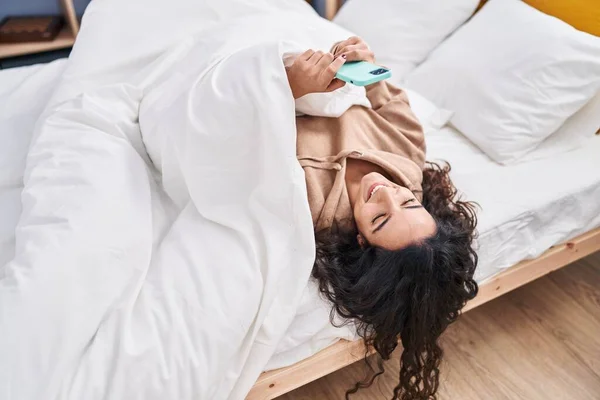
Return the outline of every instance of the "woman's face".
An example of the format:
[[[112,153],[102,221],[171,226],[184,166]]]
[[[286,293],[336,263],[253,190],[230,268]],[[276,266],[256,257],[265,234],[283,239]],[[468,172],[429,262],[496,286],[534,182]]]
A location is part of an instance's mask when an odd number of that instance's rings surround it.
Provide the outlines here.
[[[433,218],[418,201],[411,191],[390,181],[376,171],[362,177],[353,208],[354,217],[360,234],[359,241],[363,244],[365,240],[371,245],[391,250],[397,250],[418,242],[432,236],[436,230],[436,225]]]

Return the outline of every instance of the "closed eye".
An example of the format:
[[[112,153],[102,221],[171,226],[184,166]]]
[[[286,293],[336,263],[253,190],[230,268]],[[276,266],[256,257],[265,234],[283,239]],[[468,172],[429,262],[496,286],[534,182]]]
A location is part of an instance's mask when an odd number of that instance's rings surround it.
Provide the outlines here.
[[[402,203],[401,207],[404,209],[417,209],[422,208],[424,207],[420,204],[418,202],[416,199],[412,198],[413,199],[406,200],[406,201]]]
[[[372,224],[373,224],[379,219],[386,216],[385,215],[384,213],[382,214],[377,215],[374,219],[373,217]]]
[[[383,228],[390,220],[391,219],[391,215],[390,215],[382,221],[380,225],[375,228],[372,232],[373,234],[377,232]]]

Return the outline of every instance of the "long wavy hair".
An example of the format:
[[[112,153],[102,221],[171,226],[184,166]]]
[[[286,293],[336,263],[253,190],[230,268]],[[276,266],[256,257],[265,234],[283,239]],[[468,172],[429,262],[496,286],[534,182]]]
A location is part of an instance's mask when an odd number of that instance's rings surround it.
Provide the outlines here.
[[[437,340],[447,327],[456,320],[467,301],[477,296],[478,287],[473,277],[478,259],[473,246],[477,221],[474,203],[460,200],[449,176],[450,165],[428,163],[423,172],[423,206],[433,217],[438,227],[434,236],[400,250],[393,251],[368,246],[363,248],[358,244],[356,226],[338,226],[316,233],[317,252],[313,272],[323,296],[333,304],[331,315],[332,324],[338,315],[347,323],[352,321],[369,349],[374,348],[379,356],[376,372],[365,355],[366,363],[374,372],[371,378],[357,383],[346,392],[346,397],[362,388],[370,386],[376,377],[384,372],[383,360],[388,360],[400,341],[402,345],[400,360],[399,382],[393,391],[393,399],[407,400],[435,399],[439,384],[439,367],[444,353]]]

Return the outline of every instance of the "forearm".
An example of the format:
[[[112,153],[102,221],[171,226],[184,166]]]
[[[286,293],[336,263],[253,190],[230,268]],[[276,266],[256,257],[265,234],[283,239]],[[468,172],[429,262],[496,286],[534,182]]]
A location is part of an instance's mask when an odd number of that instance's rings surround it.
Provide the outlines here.
[[[387,83],[383,81],[380,81],[369,85],[365,87],[366,91],[366,95],[368,99],[371,104],[372,109],[376,111],[391,101],[403,101],[405,98],[394,99],[394,95],[390,89]],[[400,93],[394,93],[396,94],[404,94],[402,90],[398,88],[393,87],[394,89],[398,89]]]
[[[366,87],[367,96],[372,105],[372,109],[406,136],[413,137],[415,141],[422,142],[423,131],[420,123],[410,106],[408,97],[405,91],[384,81],[380,81]]]

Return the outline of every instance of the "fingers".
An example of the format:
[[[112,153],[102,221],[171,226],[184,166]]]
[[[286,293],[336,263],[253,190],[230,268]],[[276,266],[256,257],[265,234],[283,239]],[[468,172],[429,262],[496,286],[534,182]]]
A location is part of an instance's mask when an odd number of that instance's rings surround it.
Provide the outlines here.
[[[322,51],[318,50],[317,52],[316,50],[308,60],[311,64],[317,64],[324,54]]]
[[[351,45],[355,45],[357,44],[364,43],[364,41],[360,38],[356,36],[353,36],[347,39],[336,43],[335,46],[338,50],[341,48]]]
[[[344,48],[353,45],[362,45],[366,48],[368,48],[368,46],[361,38],[356,36],[353,36],[343,41],[337,42],[334,46],[331,52],[335,55],[341,54],[343,49]]]
[[[346,45],[355,45],[360,43],[364,43],[366,47],[366,43],[359,37],[357,36],[353,36],[344,41],[345,46]]]
[[[372,62],[374,59],[374,54],[369,48],[362,44],[356,45],[350,45],[339,49],[338,52],[341,55],[345,55],[347,61],[368,61]]]
[[[304,61],[308,60],[312,57],[315,52],[314,50],[310,49],[308,49],[297,58],[300,60],[304,60]]]
[[[330,64],[333,62],[334,58],[334,56],[330,53],[325,53],[316,64],[318,68],[323,70],[324,69]]]
[[[310,93],[332,91],[344,86],[345,82],[335,79],[335,75],[346,60],[342,57],[335,58],[331,53],[320,51],[307,50],[299,56],[296,60],[286,71],[292,94],[296,99]]]
[[[324,69],[322,73],[322,77],[324,81],[328,86],[334,79],[336,74],[340,67],[344,64],[346,60],[342,57],[337,57]]]
[[[334,44],[330,50],[330,54],[331,53],[335,56],[337,52],[339,45],[343,42],[338,42],[334,43]]]
[[[349,61],[365,61],[374,62],[374,54],[365,42],[360,37],[354,36],[336,44],[332,50],[333,54],[337,56],[345,55],[348,62]]]
[[[325,92],[331,92],[338,89],[342,87],[347,83],[337,78],[333,80],[326,89]]]

